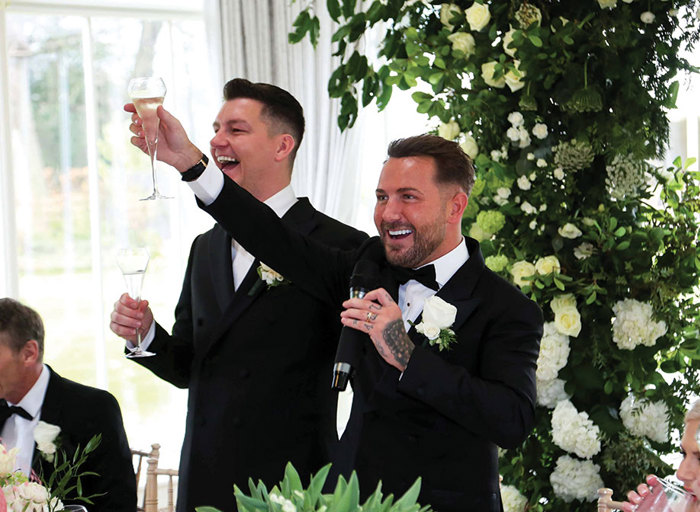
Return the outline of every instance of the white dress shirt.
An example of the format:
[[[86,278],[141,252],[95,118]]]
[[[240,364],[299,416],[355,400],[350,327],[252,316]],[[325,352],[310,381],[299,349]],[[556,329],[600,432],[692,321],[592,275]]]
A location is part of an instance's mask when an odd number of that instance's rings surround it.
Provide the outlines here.
[[[32,387],[18,403],[14,404],[8,401],[8,405],[21,407],[31,415],[32,419],[28,420],[16,414],[11,415],[4,424],[0,437],[4,445],[9,449],[16,447],[19,449],[16,459],[17,469],[21,470],[25,475],[29,476],[31,469],[31,465],[35,442],[33,435],[34,430],[39,421],[42,407],[49,381],[49,372],[44,364],[37,380]]]
[[[426,299],[436,294],[438,292],[415,280],[412,279],[399,286],[399,295],[398,304],[402,312],[402,316],[407,333],[411,326],[409,322],[415,322],[423,309]],[[440,289],[457,271],[469,258],[469,254],[463,237],[462,241],[451,251],[433,261],[422,266],[434,265],[436,280]]]
[[[210,163],[198,179],[188,183],[197,197],[207,205],[214,201],[223,187],[224,181],[224,175],[215,164]],[[250,269],[255,259],[246,249],[233,239],[231,244],[233,275],[233,283],[234,291],[238,288]],[[287,211],[298,201],[291,184],[290,184],[263,202],[281,218],[288,212]],[[152,322],[148,332],[144,337],[141,344],[143,350],[146,350],[155,337],[155,322]],[[130,350],[136,346],[127,340],[126,345]]]

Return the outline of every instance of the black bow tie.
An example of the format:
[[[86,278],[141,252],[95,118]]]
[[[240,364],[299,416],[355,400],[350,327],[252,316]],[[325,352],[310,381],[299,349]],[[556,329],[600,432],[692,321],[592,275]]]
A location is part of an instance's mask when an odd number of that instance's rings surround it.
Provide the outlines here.
[[[8,405],[5,400],[0,400],[0,426],[6,420],[14,414],[16,414],[23,418],[27,420],[32,420],[32,415],[27,412],[26,410],[21,407]]]
[[[415,280],[427,287],[437,291],[439,286],[436,280],[434,265],[430,264],[414,270],[410,268],[395,266],[391,265],[392,272],[399,284],[403,284],[410,280]]]

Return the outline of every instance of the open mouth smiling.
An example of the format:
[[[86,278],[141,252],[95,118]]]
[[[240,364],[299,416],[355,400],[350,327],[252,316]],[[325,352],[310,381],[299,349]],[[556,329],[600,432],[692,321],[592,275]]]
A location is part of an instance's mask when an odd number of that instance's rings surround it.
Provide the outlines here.
[[[227,167],[237,166],[240,162],[236,158],[228,156],[218,156],[217,161],[220,165],[222,169],[222,170]]]

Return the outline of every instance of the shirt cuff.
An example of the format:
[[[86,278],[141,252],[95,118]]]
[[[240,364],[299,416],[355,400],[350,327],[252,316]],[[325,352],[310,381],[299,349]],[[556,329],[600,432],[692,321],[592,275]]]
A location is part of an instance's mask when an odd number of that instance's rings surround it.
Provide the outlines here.
[[[155,326],[155,319],[151,324],[149,329],[146,335],[142,338],[141,345],[141,350],[147,350],[150,345],[154,339],[156,327]],[[126,339],[126,346],[129,351],[136,349],[136,345]]]
[[[224,175],[214,163],[210,162],[208,166],[199,177],[195,180],[187,182],[196,197],[206,206],[214,202],[222,190],[224,182]]]

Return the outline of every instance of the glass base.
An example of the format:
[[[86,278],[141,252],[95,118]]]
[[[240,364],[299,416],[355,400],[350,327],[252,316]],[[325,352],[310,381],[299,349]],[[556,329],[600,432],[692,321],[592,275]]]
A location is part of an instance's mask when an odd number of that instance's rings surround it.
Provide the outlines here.
[[[139,348],[135,348],[134,350],[129,353],[125,355],[125,357],[130,358],[134,358],[149,357],[154,356],[157,354],[150,352],[146,351]]]
[[[152,200],[161,199],[173,199],[173,197],[171,196],[167,196],[162,194],[157,191],[154,191],[150,196],[143,198],[140,199],[140,201]]]

